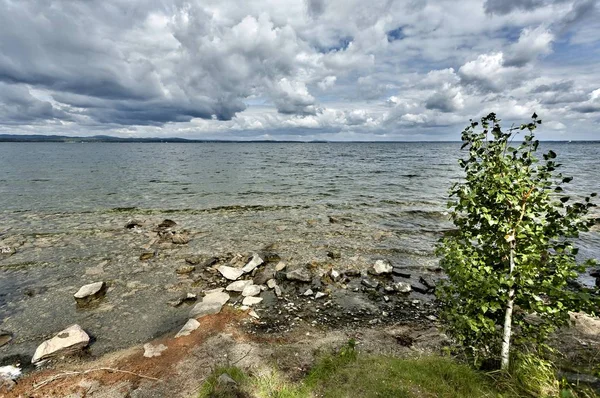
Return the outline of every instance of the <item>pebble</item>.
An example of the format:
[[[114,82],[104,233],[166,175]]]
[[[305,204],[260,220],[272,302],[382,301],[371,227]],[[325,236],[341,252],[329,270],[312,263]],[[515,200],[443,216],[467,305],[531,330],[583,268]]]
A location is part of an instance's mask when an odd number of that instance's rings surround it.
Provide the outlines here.
[[[257,285],[249,285],[245,287],[242,292],[242,296],[246,297],[251,296],[255,296],[259,294],[260,294],[261,290],[259,286]]]
[[[242,302],[242,305],[247,306],[252,306],[259,303],[263,301],[263,298],[259,297],[256,297],[248,296],[244,298]]]
[[[230,291],[240,292],[244,291],[245,288],[253,284],[252,280],[238,280],[240,281],[235,281],[228,285],[225,289],[225,290]]]
[[[221,275],[227,279],[235,281],[236,280],[243,275],[244,271],[241,269],[223,265],[218,268],[218,270],[221,274]]]
[[[148,358],[161,356],[162,352],[166,350],[167,348],[164,344],[160,344],[157,346],[153,346],[153,345],[149,343],[145,343],[143,347],[144,348],[144,352],[143,356]]]
[[[377,260],[373,266],[373,270],[376,275],[387,274],[392,273],[393,269],[392,265],[386,260]]]
[[[252,258],[241,270],[245,273],[249,273],[259,266],[264,263],[264,261],[259,255],[255,253]]]
[[[200,324],[197,320],[192,318],[193,319],[189,319],[179,332],[175,335],[175,338],[177,338],[190,335],[193,331],[199,328]]]

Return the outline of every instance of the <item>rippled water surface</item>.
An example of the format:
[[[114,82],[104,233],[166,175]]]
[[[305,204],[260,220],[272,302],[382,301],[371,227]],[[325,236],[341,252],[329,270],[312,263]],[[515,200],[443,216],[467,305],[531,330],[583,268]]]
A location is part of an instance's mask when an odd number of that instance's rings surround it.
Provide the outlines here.
[[[106,144],[0,143],[0,246],[15,246],[18,252],[9,257],[0,257],[0,328],[16,331],[15,344],[1,349],[7,354],[34,349],[41,337],[78,321],[99,338],[95,346],[99,352],[143,341],[172,329],[185,319],[188,308],[172,308],[164,304],[172,296],[191,289],[192,283],[177,276],[173,271],[190,254],[223,256],[228,253],[249,253],[270,245],[290,265],[326,260],[328,250],[340,251],[341,257],[332,262],[335,267],[367,267],[376,258],[386,258],[400,266],[425,268],[435,266],[432,247],[443,231],[451,227],[445,214],[448,188],[461,177],[457,162],[460,143],[375,143],[322,144],[288,143]],[[575,196],[600,190],[597,166],[600,143],[545,143],[544,149],[554,148],[565,167],[564,172],[575,177],[571,187]],[[186,246],[163,249],[157,259],[143,264],[138,258],[155,236],[151,228],[165,218],[173,219],[193,237]],[[100,279],[112,284],[104,304],[94,312],[75,309],[72,295],[80,286]],[[581,256],[600,258],[600,240],[596,232],[583,236]],[[131,218],[141,219],[147,227],[135,233],[122,227]]]

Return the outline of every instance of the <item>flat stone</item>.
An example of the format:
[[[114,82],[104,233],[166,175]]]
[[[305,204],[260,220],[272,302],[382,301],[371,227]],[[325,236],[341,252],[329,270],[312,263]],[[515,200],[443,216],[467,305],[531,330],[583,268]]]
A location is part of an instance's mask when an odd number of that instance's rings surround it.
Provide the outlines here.
[[[286,278],[289,280],[295,281],[304,282],[306,283],[311,282],[312,277],[309,271],[305,269],[300,268],[286,273]]]
[[[106,290],[106,286],[105,282],[98,282],[82,286],[74,295],[75,300],[80,304],[84,304],[96,299],[100,298],[105,295]]]
[[[263,301],[263,298],[259,297],[256,297],[248,296],[244,298],[242,302],[242,305],[247,306],[251,306],[259,303]]]
[[[267,281],[267,287],[271,289],[275,288],[277,285],[277,283],[275,279],[271,279]]]
[[[393,269],[392,265],[386,260],[377,260],[374,265],[373,267],[373,271],[376,275],[387,274],[392,273]]]
[[[174,271],[178,274],[182,275],[191,273],[195,271],[196,267],[192,265],[188,265],[190,266],[183,266],[179,267]]]
[[[411,277],[411,273],[404,269],[397,268],[393,268],[392,272],[394,276],[395,275],[406,278],[410,278]]]
[[[431,276],[425,275],[422,276],[421,275],[419,279],[421,283],[422,283],[426,286],[431,289],[435,289],[436,287],[436,283],[434,279]]]
[[[189,314],[190,318],[200,318],[207,315],[218,314],[221,310],[223,305],[216,302],[210,302],[206,303],[204,302],[200,302],[195,305],[192,309]]]
[[[251,296],[255,296],[259,294],[260,294],[261,290],[259,286],[257,285],[249,285],[245,287],[242,292],[242,296],[246,297]]]
[[[154,346],[149,343],[145,343],[143,347],[144,348],[144,352],[143,356],[148,358],[161,356],[162,352],[166,350],[167,348],[165,345],[161,344]]]
[[[36,350],[31,361],[32,364],[38,364],[48,359],[75,353],[83,349],[89,344],[90,340],[89,336],[87,334],[79,325],[75,324],[60,332],[52,338],[43,342]]]
[[[230,298],[229,294],[228,294],[224,292],[220,292],[216,291],[217,292],[213,292],[206,294],[202,301],[202,303],[219,303],[220,305],[224,305],[229,299]]]
[[[319,299],[326,296],[326,294],[322,292],[317,292],[315,295],[315,299]]]
[[[238,280],[240,281],[235,281],[228,285],[228,286],[224,289],[228,291],[241,292],[248,286],[252,285],[253,284],[252,280]]]
[[[412,289],[410,284],[409,283],[400,281],[393,284],[395,285],[393,286],[395,290],[396,291],[400,293],[409,293]]]
[[[275,269],[277,273],[278,272],[279,272],[286,268],[287,264],[285,262],[281,261],[276,265]]]
[[[379,282],[368,279],[364,279],[360,282],[365,286],[371,288],[376,288],[379,286]]]
[[[259,266],[264,263],[264,261],[259,255],[255,253],[252,258],[241,270],[245,273],[253,272],[252,271]]]
[[[222,276],[229,280],[235,281],[245,273],[242,269],[223,265],[218,268],[218,270]]]
[[[303,294],[305,296],[312,296],[314,293],[312,289],[310,289],[306,290]]]
[[[189,319],[179,332],[175,335],[175,338],[177,338],[190,335],[193,331],[199,328],[200,324],[197,320],[192,318],[193,319]]]
[[[429,292],[430,288],[419,282],[413,281],[412,283],[411,281],[411,286],[414,291],[425,294]]]

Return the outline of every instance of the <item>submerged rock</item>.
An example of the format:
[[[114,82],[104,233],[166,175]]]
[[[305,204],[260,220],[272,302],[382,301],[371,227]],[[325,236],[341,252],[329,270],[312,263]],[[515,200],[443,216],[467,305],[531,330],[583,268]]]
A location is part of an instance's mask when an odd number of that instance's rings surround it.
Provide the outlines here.
[[[189,243],[190,239],[188,235],[186,234],[178,234],[180,233],[173,235],[171,239],[172,243],[177,244],[185,244]]]
[[[142,222],[138,220],[134,219],[129,219],[125,225],[126,230],[127,229],[132,229],[138,227],[138,228],[143,226]]]
[[[154,252],[145,252],[141,254],[139,258],[141,261],[145,261],[150,259],[156,256]]]
[[[166,229],[175,227],[178,224],[174,221],[169,219],[166,219],[162,221],[158,226],[159,229]]]
[[[75,353],[86,347],[89,343],[90,339],[87,334],[79,325],[75,324],[60,332],[53,338],[45,341],[39,346],[37,348],[31,361],[31,363],[36,365],[41,363],[41,362],[58,356],[62,356]]]
[[[188,274],[194,272],[196,268],[194,267],[196,266],[184,266],[178,267],[175,271],[176,273],[181,275],[186,274]]]
[[[189,319],[179,332],[175,335],[175,338],[177,338],[190,335],[193,331],[199,328],[200,324],[197,320],[192,318],[193,319]]]
[[[373,271],[376,275],[387,274],[392,273],[393,269],[392,265],[386,260],[377,260],[374,265],[373,267]]]
[[[222,276],[229,280],[235,281],[245,273],[242,269],[223,265],[218,268],[218,270]]]
[[[304,282],[306,283],[311,282],[312,278],[310,273],[309,271],[305,269],[300,268],[286,273],[286,278],[289,280],[295,281]]]
[[[409,293],[412,289],[410,284],[409,283],[400,281],[401,282],[396,282],[393,286],[395,290],[396,291],[400,293]]]
[[[16,253],[16,249],[13,247],[0,247],[0,254],[10,256]]]
[[[106,291],[106,286],[105,282],[98,282],[82,286],[74,295],[75,300],[77,301],[78,305],[85,305],[89,303],[94,300],[100,299],[105,295]]]
[[[9,343],[12,339],[13,338],[12,333],[8,332],[9,331],[0,330],[0,347],[1,347]]]

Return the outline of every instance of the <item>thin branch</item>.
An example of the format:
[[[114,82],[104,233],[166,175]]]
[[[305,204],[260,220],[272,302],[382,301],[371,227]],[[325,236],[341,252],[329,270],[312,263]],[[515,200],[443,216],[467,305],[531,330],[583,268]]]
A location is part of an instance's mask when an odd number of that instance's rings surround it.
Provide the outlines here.
[[[57,374],[39,383],[34,383],[34,391],[39,389],[50,383],[70,376],[83,375],[94,372],[99,371],[104,371],[122,373],[133,375],[138,377],[155,381],[162,382],[163,380],[129,371],[112,368],[104,367],[99,368],[95,368],[84,371],[71,371]]]

